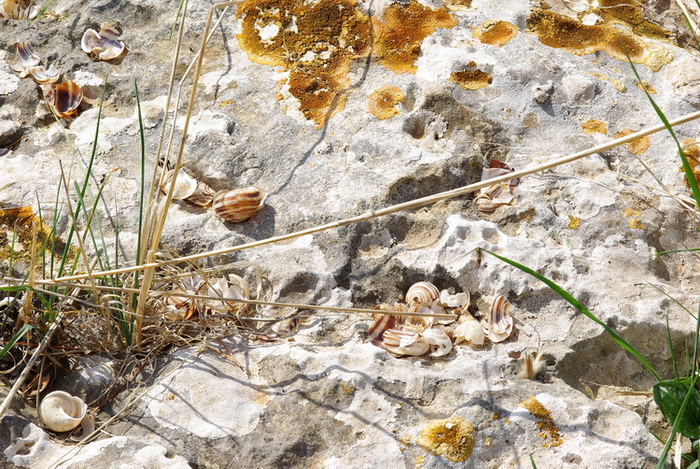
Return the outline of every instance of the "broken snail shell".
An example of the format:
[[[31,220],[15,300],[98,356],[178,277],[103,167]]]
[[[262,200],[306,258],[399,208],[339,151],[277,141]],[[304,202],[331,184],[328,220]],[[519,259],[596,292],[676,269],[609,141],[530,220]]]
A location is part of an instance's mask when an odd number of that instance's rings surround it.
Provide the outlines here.
[[[126,48],[123,42],[117,39],[121,34],[121,29],[119,23],[115,22],[102,23],[99,33],[92,29],[87,29],[81,39],[81,49],[92,57],[100,60],[107,61],[117,59],[126,52]]]
[[[206,296],[215,297],[237,299],[250,299],[250,290],[246,281],[240,276],[233,274],[229,274],[228,278],[224,277],[218,278],[215,283],[209,283],[207,286]],[[247,304],[233,301],[209,299],[205,301],[206,306],[211,310],[218,313],[226,313],[242,309]]]
[[[410,327],[405,327],[401,329],[391,329],[384,332],[383,337],[384,338],[383,345],[386,350],[396,355],[401,355],[418,356],[423,355],[430,350],[430,345],[427,339],[421,336],[419,332]]]
[[[484,333],[484,329],[480,323],[469,313],[464,313],[460,318],[460,324],[455,328],[453,333],[454,339],[454,343],[457,344],[464,342],[468,344],[478,345],[480,346],[484,344],[485,335]]]
[[[256,187],[252,186],[244,188],[225,191],[220,191],[214,196],[212,205],[215,213],[220,217],[229,222],[237,223],[245,221],[252,217],[257,211],[261,209],[265,196],[263,191]]]
[[[492,303],[489,314],[487,335],[490,340],[495,343],[501,342],[507,339],[511,334],[513,330],[513,319],[509,313],[511,306],[510,302],[502,295],[500,295]]]
[[[202,182],[198,181],[187,173],[182,167],[178,172],[172,198],[175,200],[185,200],[196,205],[205,207],[211,205],[215,193],[208,185]],[[164,176],[163,183],[160,187],[162,192],[166,194],[168,193],[175,170],[170,170]]]
[[[67,81],[51,87],[45,95],[46,102],[51,110],[55,113],[58,118],[71,117],[77,113],[77,110],[83,99],[83,91],[78,85],[71,81]]]
[[[29,42],[20,42],[16,44],[17,49],[18,63],[10,66],[18,74],[20,78],[24,78],[30,75],[38,84],[51,84],[57,82],[60,75],[59,71],[52,65],[47,69],[42,65],[42,61]]]
[[[53,391],[43,398],[38,411],[45,426],[51,430],[58,432],[70,431],[79,426],[85,417],[87,412],[87,405],[83,400],[64,391]]]
[[[411,286],[407,292],[406,297],[407,303],[411,306],[425,306],[430,307],[434,301],[438,299],[440,295],[440,293],[436,286],[429,282],[423,281],[422,282],[418,282]]]
[[[469,305],[470,300],[470,296],[469,292],[464,292],[453,294],[451,294],[445,289],[440,292],[439,303],[442,307],[457,308],[464,308]]]
[[[421,334],[428,341],[430,349],[430,356],[438,357],[444,356],[450,353],[453,347],[452,341],[448,335],[441,329],[428,329]]]
[[[34,0],[0,0],[0,18],[19,19],[27,19],[32,20],[36,18],[40,10],[38,6],[34,4]]]

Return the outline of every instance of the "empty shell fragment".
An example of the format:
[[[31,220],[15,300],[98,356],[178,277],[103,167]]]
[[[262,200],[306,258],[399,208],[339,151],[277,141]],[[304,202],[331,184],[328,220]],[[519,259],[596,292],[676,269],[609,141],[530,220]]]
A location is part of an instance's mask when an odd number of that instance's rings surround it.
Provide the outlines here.
[[[511,334],[513,330],[513,319],[510,315],[509,312],[511,305],[505,297],[501,295],[496,298],[493,302],[490,309],[487,327],[487,336],[491,342],[496,343],[506,340]]]
[[[39,11],[39,7],[35,5],[33,0],[0,0],[0,18],[19,19],[25,19],[34,20],[38,15]]]
[[[105,61],[113,60],[118,58],[126,52],[126,48],[123,42],[117,39],[121,34],[121,30],[119,24],[115,22],[107,22],[102,24],[99,33],[92,29],[86,30],[81,41],[81,48],[93,58]]]
[[[75,116],[83,98],[83,91],[78,85],[71,81],[67,81],[59,84],[52,87],[46,92],[45,97],[46,102],[49,107],[57,116],[62,118]]]
[[[16,44],[17,49],[18,63],[10,66],[18,74],[20,78],[24,78],[30,76],[39,84],[49,84],[54,83],[58,80],[60,73],[52,64],[48,69],[43,66],[41,58],[36,53],[30,43],[26,42],[20,42]]]

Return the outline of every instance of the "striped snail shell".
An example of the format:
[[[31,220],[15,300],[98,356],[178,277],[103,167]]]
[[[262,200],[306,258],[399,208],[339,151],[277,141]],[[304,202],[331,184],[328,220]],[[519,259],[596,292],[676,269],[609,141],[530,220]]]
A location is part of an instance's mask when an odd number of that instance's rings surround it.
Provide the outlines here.
[[[225,191],[220,191],[215,194],[212,205],[215,213],[220,217],[227,221],[235,223],[243,222],[253,216],[262,206],[265,195],[263,191],[256,187],[252,186],[244,188]]]
[[[439,298],[440,293],[436,286],[429,282],[422,281],[416,283],[410,287],[406,295],[406,300],[410,306],[426,306],[430,307],[433,301]]]

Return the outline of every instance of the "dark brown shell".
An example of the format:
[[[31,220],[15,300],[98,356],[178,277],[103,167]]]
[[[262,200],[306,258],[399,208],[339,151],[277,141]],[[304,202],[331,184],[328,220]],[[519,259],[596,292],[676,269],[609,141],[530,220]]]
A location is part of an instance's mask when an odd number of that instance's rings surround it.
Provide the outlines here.
[[[262,206],[265,195],[262,190],[253,186],[244,188],[218,192],[214,197],[212,205],[215,213],[220,217],[229,222],[238,223],[245,221],[254,215]]]
[[[83,99],[83,91],[78,85],[71,81],[67,81],[52,87],[46,94],[46,101],[49,106],[55,113],[59,117],[70,117],[77,113],[77,110]]]

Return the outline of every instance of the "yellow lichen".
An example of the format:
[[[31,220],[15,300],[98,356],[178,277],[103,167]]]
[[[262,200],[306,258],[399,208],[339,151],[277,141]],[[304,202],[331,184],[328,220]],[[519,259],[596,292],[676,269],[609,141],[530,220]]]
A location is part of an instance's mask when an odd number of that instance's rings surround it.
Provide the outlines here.
[[[382,86],[371,93],[368,97],[368,108],[370,113],[374,115],[377,119],[384,120],[398,115],[401,111],[397,108],[397,104],[405,101],[406,97],[402,90],[393,86]]]
[[[638,155],[642,153],[648,149],[651,143],[649,136],[645,136],[633,140],[625,144],[628,150],[633,154]],[[632,134],[634,130],[628,129],[623,129],[615,134],[615,138],[620,138]]]
[[[641,80],[641,82],[635,81],[635,85],[640,89],[650,94],[656,94],[657,92],[655,88],[649,83],[645,80]]]
[[[683,147],[683,151],[687,159],[697,183],[700,184],[700,147],[695,139],[684,139],[682,141]],[[684,175],[684,182],[686,186],[690,186],[687,179]],[[684,172],[683,165],[679,169],[680,172]]]
[[[422,447],[432,453],[446,458],[452,461],[457,462],[465,461],[471,454],[474,443],[474,435],[475,431],[471,424],[461,417],[454,416],[447,419],[434,421],[428,424],[420,433],[417,443]]]
[[[592,119],[590,119],[582,124],[582,129],[585,133],[590,134],[598,133],[607,134],[607,124],[604,122]]]
[[[472,61],[468,63],[464,69],[454,72],[450,76],[450,80],[458,84],[464,89],[471,90],[481,89],[492,83],[492,77],[487,73],[476,68],[476,63]]]
[[[568,216],[569,220],[568,228],[574,230],[580,227],[581,223],[582,223],[581,218],[577,217],[574,216],[569,214]]]
[[[543,439],[547,439],[550,441],[542,445],[546,447],[555,447],[561,445],[563,442],[558,428],[554,423],[551,412],[547,409],[533,396],[519,404],[531,413],[536,419],[536,425],[541,432],[540,435]]]
[[[590,54],[601,50],[620,60],[630,60],[635,63],[646,63],[654,72],[672,60],[672,56],[664,47],[654,44],[647,44],[637,34],[635,28],[639,29],[639,26],[631,25],[617,18],[605,20],[602,24],[592,25],[586,25],[573,18],[549,10],[534,9],[526,22],[527,27],[536,34],[541,42],[548,46],[565,50],[570,53],[578,55]]]
[[[654,39],[667,39],[671,36],[670,32],[646,20],[643,15],[643,1],[635,2],[631,2],[628,0],[597,0],[598,8],[594,11],[604,19],[610,21],[615,20],[623,22],[627,24],[631,27],[635,34]]]
[[[302,0],[250,0],[238,8],[237,16],[242,19],[242,31],[237,37],[241,48],[246,51],[250,60],[262,64],[283,67],[289,71],[288,83],[290,92],[300,102],[300,110],[306,118],[312,120],[321,126],[333,115],[344,108],[347,95],[343,91],[349,88],[350,83],[347,77],[351,62],[369,54],[371,42],[371,25],[369,17],[356,8],[357,0],[321,0],[310,6]]]
[[[51,253],[51,243],[55,249],[55,255],[59,256],[63,251],[65,245],[60,239],[56,238],[56,242],[52,243],[45,242],[50,238],[52,230],[33,212],[30,206],[0,209],[0,259],[5,260],[11,259],[29,261],[31,256],[32,243],[36,234],[37,252],[39,252],[42,245],[46,246],[46,252]],[[75,254],[73,248],[69,251],[71,259]]]
[[[481,26],[473,30],[473,37],[481,42],[485,44],[500,46],[504,45],[516,36],[519,30],[515,25],[506,21],[494,20],[483,22]]]
[[[448,9],[453,10],[468,10],[471,6],[471,0],[444,0],[444,4]]]
[[[629,218],[628,225],[630,229],[640,230],[644,229],[644,225],[641,222],[640,215],[641,217],[641,212],[637,210],[630,208],[626,208],[622,213],[623,217]]]
[[[373,51],[382,65],[397,73],[415,73],[417,68],[414,63],[420,54],[422,41],[438,28],[451,28],[457,25],[458,20],[450,14],[448,10],[444,8],[436,10],[424,6],[414,0],[407,3],[398,3],[388,6],[383,13],[383,21],[373,17],[374,35],[374,47]]]

